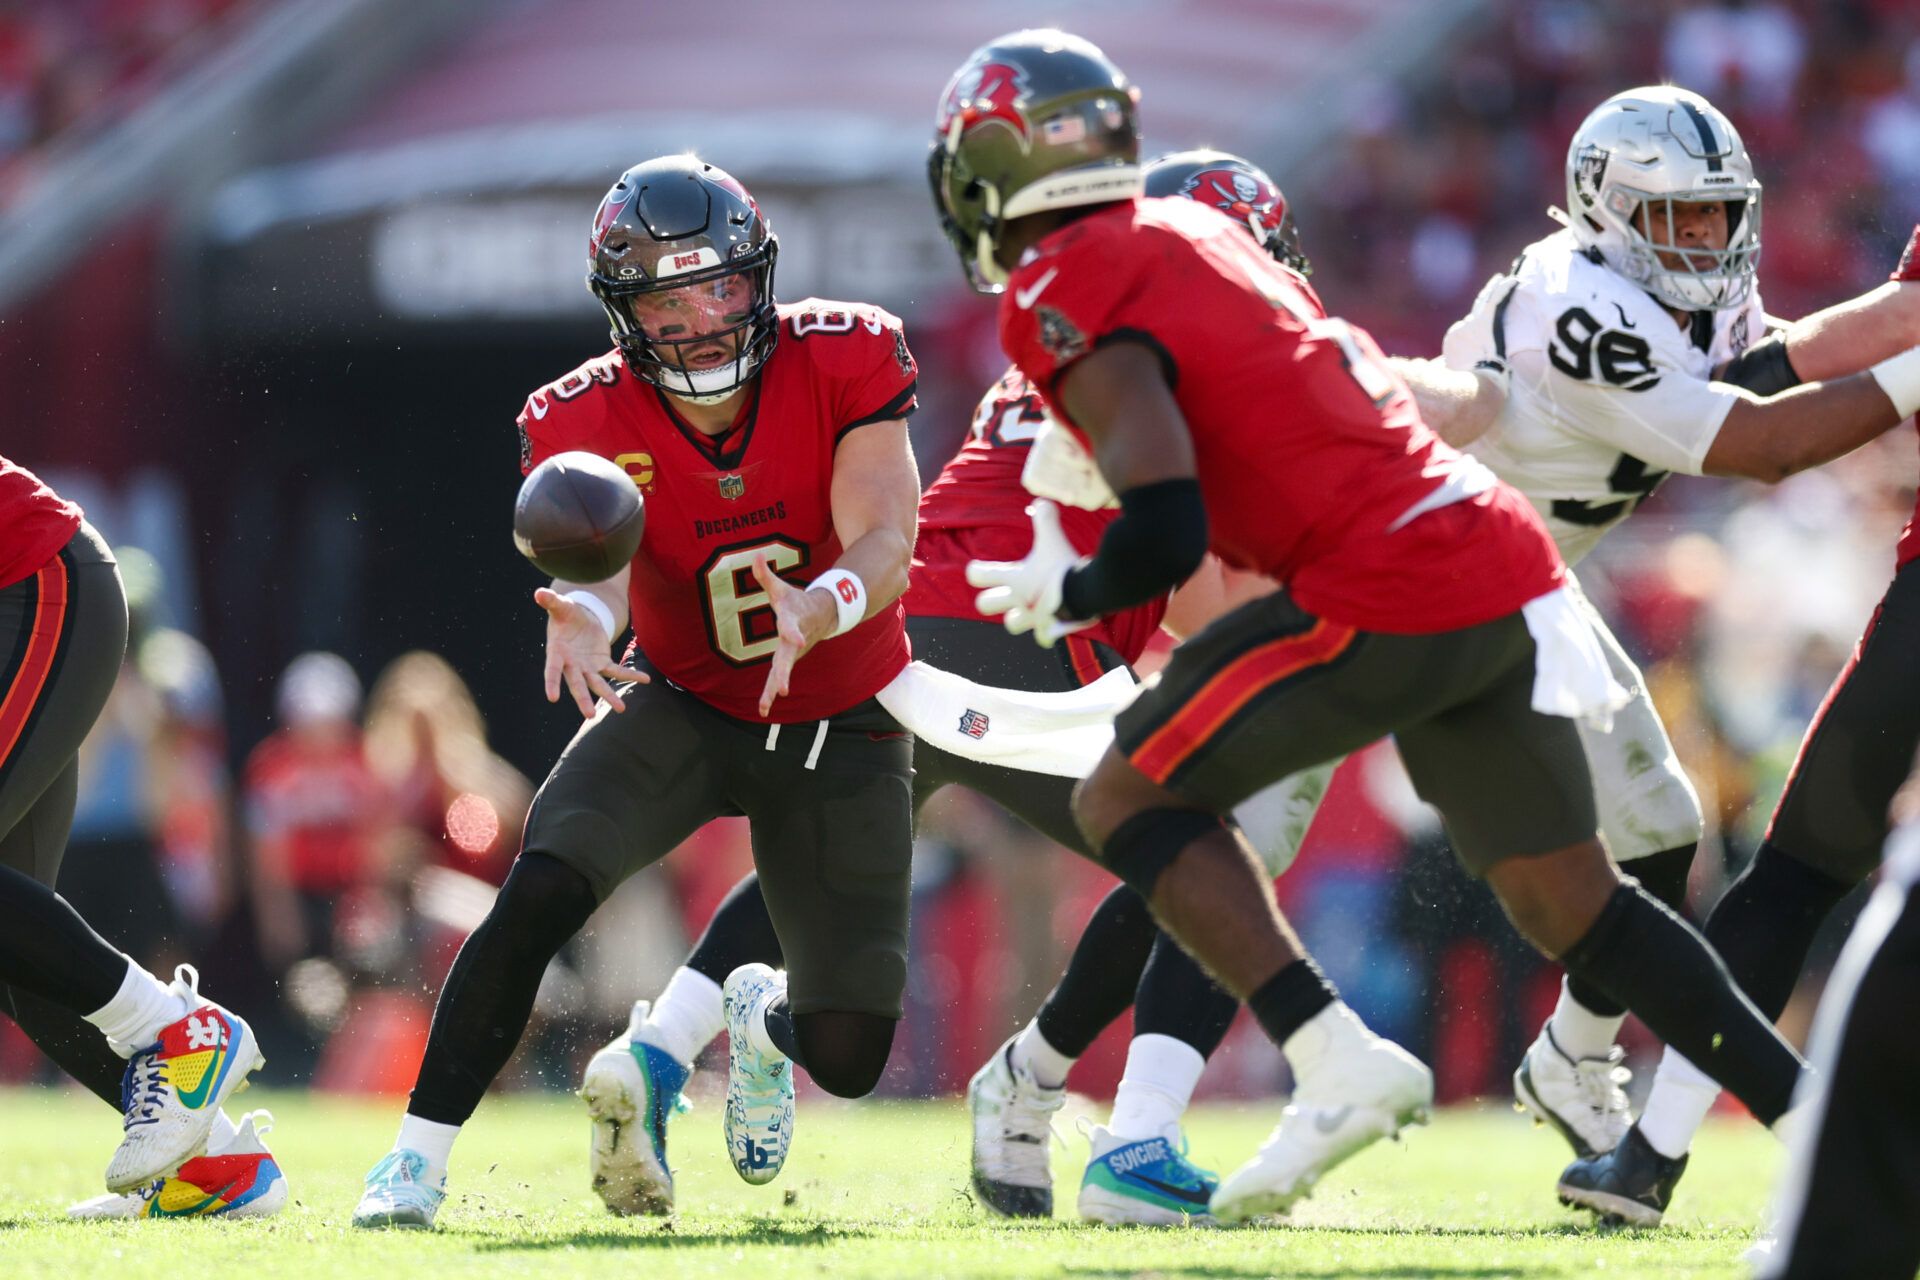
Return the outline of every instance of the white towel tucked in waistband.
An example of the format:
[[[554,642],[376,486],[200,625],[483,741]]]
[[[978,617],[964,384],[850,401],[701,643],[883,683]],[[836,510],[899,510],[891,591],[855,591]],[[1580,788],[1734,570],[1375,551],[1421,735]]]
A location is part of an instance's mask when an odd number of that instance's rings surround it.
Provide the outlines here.
[[[1118,668],[1083,688],[1066,692],[1040,693],[985,686],[914,660],[877,695],[879,703],[919,740],[955,755],[984,763],[1067,777],[1086,777],[1113,740],[1112,718],[1136,696],[1138,688],[1127,671]]]
[[[1535,676],[1531,706],[1538,712],[1578,719],[1596,732],[1609,732],[1614,713],[1630,701],[1630,695],[1612,676],[1605,653],[1587,618],[1565,587],[1528,601],[1521,611],[1536,645]]]

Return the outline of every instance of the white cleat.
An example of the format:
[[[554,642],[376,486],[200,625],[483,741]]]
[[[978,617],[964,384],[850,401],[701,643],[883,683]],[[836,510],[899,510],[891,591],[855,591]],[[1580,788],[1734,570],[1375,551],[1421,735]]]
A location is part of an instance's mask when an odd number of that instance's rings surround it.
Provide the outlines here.
[[[735,969],[722,984],[729,1036],[729,1075],[726,1098],[725,1129],[729,1154],[737,1173],[750,1184],[767,1184],[779,1175],[790,1148],[794,1120],[794,1089],[791,1062],[783,1056],[763,1053],[753,1043],[749,1028],[759,1023],[767,1006],[786,992],[786,974],[756,962]]]
[[[1301,1082],[1274,1132],[1253,1159],[1222,1181],[1211,1200],[1211,1212],[1221,1222],[1238,1222],[1265,1215],[1282,1214],[1311,1191],[1322,1175],[1379,1139],[1393,1137],[1405,1126],[1428,1120],[1434,1091],[1431,1072],[1410,1054],[1391,1042],[1374,1036],[1363,1049],[1328,1060],[1312,1079]]]
[[[128,1062],[122,1088],[124,1138],[106,1170],[107,1190],[118,1193],[135,1191],[176,1173],[184,1163],[205,1153],[213,1122],[226,1100],[245,1086],[249,1074],[265,1063],[248,1023],[217,1004],[201,1000],[197,992],[198,973],[189,965],[179,966],[173,988],[191,1012],[159,1030],[155,1043],[135,1054]]]
[[[351,1216],[354,1228],[431,1230],[445,1195],[445,1175],[429,1180],[427,1158],[417,1151],[397,1150],[388,1153],[367,1175],[362,1197]]]
[[[1549,1124],[1567,1140],[1580,1160],[1613,1151],[1631,1124],[1629,1101],[1624,1090],[1632,1075],[1623,1064],[1624,1051],[1616,1044],[1604,1058],[1574,1059],[1560,1049],[1549,1028],[1544,1026],[1513,1075],[1516,1108],[1532,1114],[1536,1124]]]
[[[1042,1087],[1029,1072],[1013,1067],[1010,1054],[1013,1041],[1009,1039],[970,1080],[967,1097],[973,1125],[972,1184],[981,1201],[993,1212],[1010,1217],[1046,1218],[1052,1216],[1052,1182],[1049,1145],[1052,1118],[1065,1103],[1066,1089]]]
[[[671,1215],[674,1205],[674,1184],[666,1153],[666,1122],[671,1115],[690,1109],[681,1091],[692,1071],[659,1047],[642,1042],[639,1037],[651,1005],[644,999],[633,1006],[628,1031],[597,1052],[586,1069],[579,1093],[592,1119],[590,1170],[593,1188],[610,1212],[620,1215]]]
[[[272,1128],[272,1114],[257,1110],[242,1117],[235,1133],[226,1143],[184,1163],[176,1175],[159,1179],[131,1193],[105,1195],[68,1207],[67,1217],[78,1220],[195,1217],[268,1217],[283,1209],[288,1199],[287,1179],[260,1136]]]

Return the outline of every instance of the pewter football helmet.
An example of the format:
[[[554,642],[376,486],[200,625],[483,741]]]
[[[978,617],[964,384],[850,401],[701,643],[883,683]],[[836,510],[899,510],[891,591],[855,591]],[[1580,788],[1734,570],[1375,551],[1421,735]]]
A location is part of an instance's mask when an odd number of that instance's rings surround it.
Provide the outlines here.
[[[1700,95],[1672,86],[1648,86],[1619,93],[1596,108],[1574,133],[1566,163],[1568,225],[1582,247],[1596,253],[1611,270],[1636,283],[1668,306],[1684,310],[1724,310],[1743,304],[1751,294],[1760,253],[1761,188],[1742,140],[1727,118]],[[1687,248],[1677,267],[1667,266],[1658,256],[1675,240],[1674,203],[1719,201],[1727,204],[1729,241],[1726,249]],[[1657,244],[1644,230],[1664,223],[1667,244]]]

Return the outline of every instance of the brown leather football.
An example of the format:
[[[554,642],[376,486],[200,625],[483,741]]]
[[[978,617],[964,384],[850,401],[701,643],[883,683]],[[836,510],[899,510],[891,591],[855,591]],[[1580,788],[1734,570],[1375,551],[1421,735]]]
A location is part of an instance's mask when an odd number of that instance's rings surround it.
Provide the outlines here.
[[[638,550],[644,527],[644,511],[639,490],[632,477],[608,459],[587,451],[558,453],[533,469],[521,484],[514,512],[514,541],[519,550],[543,572],[568,582],[591,583],[609,579],[627,565]]]

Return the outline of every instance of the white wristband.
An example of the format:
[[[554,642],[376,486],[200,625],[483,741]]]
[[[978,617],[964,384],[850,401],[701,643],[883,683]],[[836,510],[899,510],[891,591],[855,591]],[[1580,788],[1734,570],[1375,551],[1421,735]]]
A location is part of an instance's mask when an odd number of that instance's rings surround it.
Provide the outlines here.
[[[865,619],[867,608],[867,593],[863,582],[856,574],[841,568],[833,568],[820,575],[809,584],[808,590],[820,589],[826,591],[832,599],[837,611],[837,623],[832,635],[837,636],[846,633]]]
[[[1904,419],[1920,411],[1920,347],[1915,347],[1874,365],[1868,371],[1889,397],[1900,417]]]
[[[613,613],[606,603],[595,594],[585,590],[576,590],[562,594],[562,598],[571,602],[588,612],[601,624],[607,635],[609,645],[616,636],[616,625]]]

